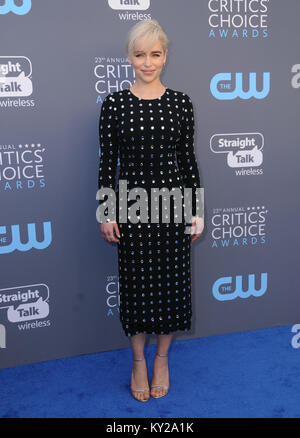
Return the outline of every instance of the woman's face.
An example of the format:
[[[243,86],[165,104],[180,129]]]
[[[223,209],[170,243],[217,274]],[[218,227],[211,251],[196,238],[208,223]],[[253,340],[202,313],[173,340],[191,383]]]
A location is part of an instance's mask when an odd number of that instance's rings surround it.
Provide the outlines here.
[[[135,70],[136,75],[138,79],[146,83],[149,83],[158,79],[164,63],[166,59],[166,53],[164,53],[163,48],[159,40],[149,51],[145,51],[143,47],[142,41],[137,41],[130,57],[127,57],[132,64]]]

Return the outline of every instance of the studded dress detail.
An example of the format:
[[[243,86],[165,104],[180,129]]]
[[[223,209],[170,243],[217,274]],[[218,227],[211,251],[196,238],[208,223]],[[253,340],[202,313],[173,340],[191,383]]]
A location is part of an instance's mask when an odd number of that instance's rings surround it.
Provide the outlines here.
[[[184,202],[182,206],[182,220],[178,223],[177,216],[181,213],[174,208],[174,200],[170,196],[170,216],[167,223],[162,220],[163,192],[175,187],[180,188],[183,196],[183,187],[191,188],[192,213],[199,216],[197,206],[200,198],[196,196],[196,189],[200,187],[200,180],[194,148],[194,118],[193,105],[189,96],[182,92],[166,88],[163,94],[155,99],[143,99],[136,96],[128,89],[113,92],[107,95],[103,101],[99,121],[100,162],[99,167],[98,188],[107,187],[115,190],[117,202],[113,208],[120,233],[120,238],[117,244],[118,253],[119,288],[120,304],[119,313],[122,326],[127,337],[140,333],[157,334],[167,334],[179,330],[188,331],[191,327],[192,306],[190,253],[191,247],[191,235],[186,233],[187,223],[184,216]],[[148,195],[148,223],[130,221],[130,209],[138,199],[127,198],[127,222],[120,220],[119,200],[124,200],[119,188],[120,180],[127,180],[127,195],[132,188],[139,187],[145,189]],[[151,203],[153,199],[150,192],[155,188],[154,193],[158,193],[160,202],[157,221],[151,221]],[[118,184],[116,184],[118,157],[120,161]],[[99,206],[108,199],[98,200]]]

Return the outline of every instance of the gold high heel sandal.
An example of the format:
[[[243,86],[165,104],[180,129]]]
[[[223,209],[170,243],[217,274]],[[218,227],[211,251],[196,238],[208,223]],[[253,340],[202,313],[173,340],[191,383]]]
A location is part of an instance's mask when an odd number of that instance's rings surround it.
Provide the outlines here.
[[[131,386],[131,393],[134,399],[135,399],[141,402],[145,402],[149,400],[150,398],[150,394],[149,397],[146,399],[139,399],[135,397],[133,393],[136,392],[150,392],[150,390],[148,389],[133,389]],[[135,361],[141,361],[146,359],[144,358],[142,359],[132,359]],[[132,369],[131,378],[132,379],[133,370]]]
[[[154,388],[158,388],[165,389],[166,391],[165,393],[159,396],[156,396],[150,395],[154,398],[159,398],[163,397],[168,394],[170,386],[162,385],[151,385],[151,389]],[[163,357],[168,357],[168,355],[161,355],[157,353],[158,356]]]

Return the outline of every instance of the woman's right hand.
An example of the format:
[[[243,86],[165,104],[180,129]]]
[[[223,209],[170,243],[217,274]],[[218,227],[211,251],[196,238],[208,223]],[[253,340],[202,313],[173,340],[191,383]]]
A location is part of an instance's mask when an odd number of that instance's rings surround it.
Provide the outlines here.
[[[204,219],[201,217],[200,217],[194,216],[196,217],[192,217],[191,237],[191,242],[192,242],[198,238],[199,238],[203,231],[204,227]]]
[[[102,223],[100,224],[101,232],[102,237],[108,241],[109,242],[119,242],[120,234],[117,222],[111,221],[112,222]],[[115,237],[114,233],[115,231],[115,233],[117,237]]]

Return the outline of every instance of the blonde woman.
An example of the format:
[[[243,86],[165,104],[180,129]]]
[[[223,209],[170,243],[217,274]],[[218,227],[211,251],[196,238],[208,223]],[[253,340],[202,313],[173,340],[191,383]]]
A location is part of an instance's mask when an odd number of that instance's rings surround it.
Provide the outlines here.
[[[201,185],[194,150],[194,120],[193,105],[189,96],[183,92],[174,90],[163,85],[159,77],[166,62],[168,49],[168,38],[156,19],[137,22],[129,31],[126,44],[126,54],[135,71],[136,80],[131,87],[108,94],[103,101],[99,122],[99,135],[101,151],[99,170],[99,188],[108,187],[115,189],[117,160],[120,153],[120,169],[119,180],[127,180],[127,192],[136,186],[147,190],[149,211],[151,211],[151,188],[166,188],[179,187],[183,193],[183,187],[192,188],[193,212],[191,234],[185,232],[187,223],[183,220],[179,223],[174,220],[176,215],[171,197],[171,211],[168,223],[163,223],[160,216],[158,222],[152,224],[150,215],[148,223],[132,223],[129,215],[126,223],[119,221],[119,211],[116,207],[116,219],[101,222],[101,234],[108,242],[118,242],[119,289],[120,301],[120,319],[125,335],[130,337],[133,354],[133,366],[131,376],[131,393],[136,400],[147,401],[150,397],[159,398],[167,394],[170,386],[168,360],[168,352],[173,332],[179,330],[190,331],[192,313],[191,296],[190,244],[202,234],[204,225],[202,214],[198,216],[196,189]],[[152,381],[149,387],[144,349],[147,334],[157,334],[157,353],[154,360]],[[116,190],[117,206],[119,201],[119,185]],[[128,209],[133,202],[128,199]]]

